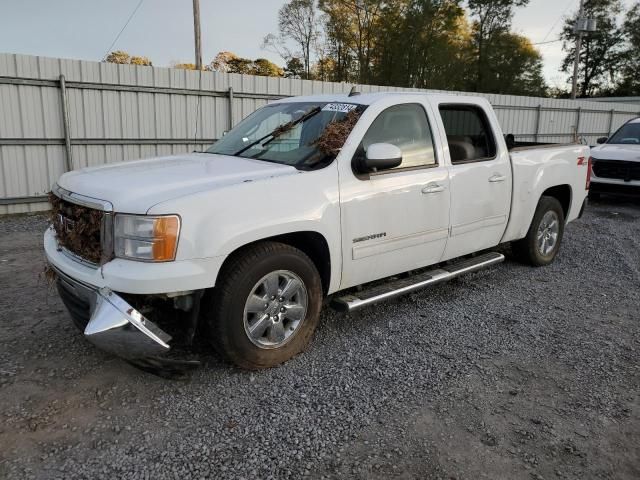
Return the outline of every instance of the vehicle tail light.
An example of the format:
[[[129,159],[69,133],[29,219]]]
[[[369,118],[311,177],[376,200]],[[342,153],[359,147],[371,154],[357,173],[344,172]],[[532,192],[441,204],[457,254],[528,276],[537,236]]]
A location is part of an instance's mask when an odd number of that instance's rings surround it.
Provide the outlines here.
[[[592,157],[590,156],[589,155],[587,169],[586,181],[585,190],[589,190],[590,186],[591,177],[592,171]]]

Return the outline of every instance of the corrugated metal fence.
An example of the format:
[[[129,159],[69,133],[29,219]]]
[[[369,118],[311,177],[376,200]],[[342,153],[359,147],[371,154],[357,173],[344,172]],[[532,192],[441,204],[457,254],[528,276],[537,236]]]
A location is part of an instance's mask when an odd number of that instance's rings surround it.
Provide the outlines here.
[[[6,54],[0,54],[0,214],[34,211],[48,208],[44,196],[54,181],[66,170],[152,156],[177,154],[203,148],[248,114],[272,100],[288,96],[322,93],[349,92],[350,84],[180,70]],[[627,120],[638,114],[639,106],[513,96],[485,94],[496,110],[503,129],[524,141],[566,142],[579,138],[592,144],[598,136],[606,136]],[[361,86],[361,92],[416,90],[379,86]]]

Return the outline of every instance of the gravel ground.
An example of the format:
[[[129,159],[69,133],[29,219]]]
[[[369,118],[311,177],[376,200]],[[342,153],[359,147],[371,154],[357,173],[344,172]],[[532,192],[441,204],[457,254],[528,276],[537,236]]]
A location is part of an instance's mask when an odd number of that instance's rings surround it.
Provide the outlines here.
[[[44,265],[40,238],[46,222],[43,216],[0,218],[0,457],[0,478],[127,478],[321,478],[486,478],[531,479],[640,478],[640,202],[604,200],[589,207],[584,218],[568,226],[561,254],[551,267],[535,269],[511,262],[347,316],[326,310],[310,350],[279,368],[253,373],[232,368],[210,353],[203,356],[204,365],[186,381],[170,381],[146,374],[93,348],[77,333],[56,295],[40,276]]]

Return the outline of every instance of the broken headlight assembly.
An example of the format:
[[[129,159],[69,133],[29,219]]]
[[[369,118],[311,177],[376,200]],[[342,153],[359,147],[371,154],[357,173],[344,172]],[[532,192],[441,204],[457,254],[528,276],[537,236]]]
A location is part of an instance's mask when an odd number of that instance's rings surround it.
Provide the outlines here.
[[[180,218],[176,215],[155,216],[116,214],[114,229],[114,252],[116,257],[138,261],[153,262],[165,262],[175,260],[180,229]]]

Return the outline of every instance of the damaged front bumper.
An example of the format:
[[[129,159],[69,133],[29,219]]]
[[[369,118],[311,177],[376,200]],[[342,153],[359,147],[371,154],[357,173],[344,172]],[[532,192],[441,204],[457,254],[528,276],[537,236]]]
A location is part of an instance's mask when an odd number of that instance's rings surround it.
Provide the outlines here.
[[[120,296],[107,288],[97,288],[77,281],[55,268],[57,275],[57,287],[63,302],[69,311],[76,325],[83,330],[86,338],[99,348],[107,352],[128,360],[136,360],[159,356],[167,353],[170,349],[169,343],[172,337],[145,317]]]

